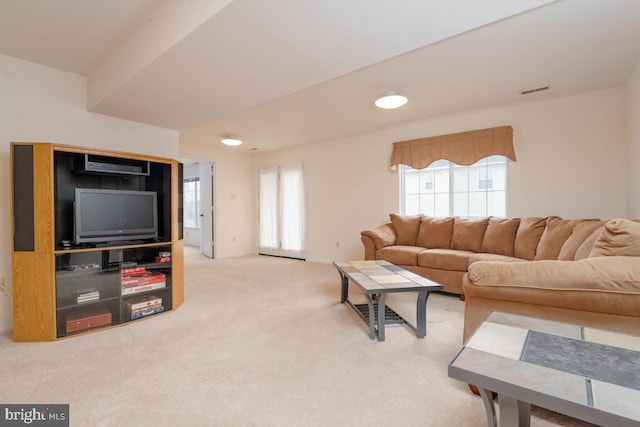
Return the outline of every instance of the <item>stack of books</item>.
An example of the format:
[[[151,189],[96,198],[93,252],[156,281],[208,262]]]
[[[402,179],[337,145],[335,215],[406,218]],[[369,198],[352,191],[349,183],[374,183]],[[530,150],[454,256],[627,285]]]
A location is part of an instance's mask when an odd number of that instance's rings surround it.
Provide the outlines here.
[[[160,252],[159,252],[155,259],[156,262],[164,263],[167,262],[171,262],[171,252],[166,251],[162,251]]]
[[[88,330],[94,328],[111,325],[112,323],[112,313],[107,309],[103,307],[95,307],[83,307],[82,309],[78,309],[66,315],[66,334]]]
[[[125,310],[129,318],[133,320],[164,311],[164,308],[162,304],[162,298],[152,295],[146,295],[144,296],[129,298],[125,304]]]
[[[79,290],[75,291],[77,304],[81,304],[94,301],[98,301],[100,297],[100,294],[98,290],[92,288],[90,289]]]
[[[121,269],[121,281],[122,295],[128,295],[151,290],[162,288],[166,287],[166,275],[159,272],[150,272],[144,267],[135,266]]]

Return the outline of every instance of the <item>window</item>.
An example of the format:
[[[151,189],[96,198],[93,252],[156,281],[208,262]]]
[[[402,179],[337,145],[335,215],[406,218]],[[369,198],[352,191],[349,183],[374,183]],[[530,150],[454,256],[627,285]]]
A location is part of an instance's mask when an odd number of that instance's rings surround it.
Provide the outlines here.
[[[184,216],[184,227],[189,228],[200,228],[200,178],[188,178],[183,180],[183,194]]]
[[[424,214],[429,216],[438,217],[457,216],[469,218],[479,218],[489,216],[506,217],[506,200],[507,160],[505,156],[495,156],[487,157],[470,166],[461,166],[446,160],[437,160],[425,169],[418,170],[402,164],[400,170],[401,200],[401,212],[406,215]]]

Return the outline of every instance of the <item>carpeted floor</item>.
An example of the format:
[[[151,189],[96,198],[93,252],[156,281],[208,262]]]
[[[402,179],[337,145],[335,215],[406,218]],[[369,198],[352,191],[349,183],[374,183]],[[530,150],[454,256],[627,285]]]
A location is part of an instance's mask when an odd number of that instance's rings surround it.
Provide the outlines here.
[[[8,335],[0,337],[0,403],[70,403],[71,426],[476,426],[486,426],[485,413],[480,398],[471,394],[466,385],[447,377],[447,364],[461,345],[464,303],[453,297],[435,294],[428,299],[427,338],[418,340],[406,326],[388,326],[383,344],[369,339],[365,325],[349,307],[339,303],[339,276],[332,265],[269,257],[251,256],[211,261],[187,247],[185,303],[178,310],[120,327],[50,343],[14,343]],[[586,424],[534,407],[532,426],[577,426]],[[388,297],[389,304],[411,319],[415,316],[415,293]]]

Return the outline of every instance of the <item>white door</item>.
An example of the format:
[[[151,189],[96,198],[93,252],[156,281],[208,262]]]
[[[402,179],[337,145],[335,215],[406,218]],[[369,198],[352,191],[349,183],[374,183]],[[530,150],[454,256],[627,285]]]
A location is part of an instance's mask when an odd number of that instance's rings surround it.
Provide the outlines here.
[[[200,191],[201,213],[201,234],[200,245],[201,253],[206,256],[211,258],[215,258],[215,232],[214,217],[214,190],[215,164],[207,162],[200,162]]]
[[[306,201],[304,164],[295,164],[283,166],[259,169],[260,240],[259,249],[259,254],[305,259],[306,255],[305,205]]]

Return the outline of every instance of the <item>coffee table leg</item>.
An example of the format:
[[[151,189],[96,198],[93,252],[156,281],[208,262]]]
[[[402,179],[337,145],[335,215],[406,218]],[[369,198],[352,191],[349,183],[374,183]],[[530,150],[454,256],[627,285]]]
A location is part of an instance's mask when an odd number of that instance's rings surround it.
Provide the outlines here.
[[[341,272],[339,272],[341,277],[341,303],[347,302],[348,298],[348,277],[344,274]]]
[[[386,304],[386,293],[378,294],[378,303],[377,308],[378,306],[377,325],[377,331],[378,341],[385,341],[385,336]]]
[[[494,403],[493,400],[493,396],[492,392],[479,387],[478,388],[479,392],[484,404],[488,422],[488,427],[497,427],[497,421]]]
[[[426,312],[427,302],[430,292],[428,291],[420,291],[418,294],[416,308],[416,334],[418,338],[424,338],[426,335]]]
[[[370,339],[375,339],[376,337],[375,324],[374,318],[375,320],[375,306],[371,297],[369,294],[365,294],[366,298],[367,298],[368,308],[368,312],[369,316],[368,317],[369,335]]]
[[[530,413],[531,407],[530,403],[525,402],[500,394],[498,396],[498,400],[500,411],[500,426],[507,426],[530,427]]]

